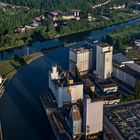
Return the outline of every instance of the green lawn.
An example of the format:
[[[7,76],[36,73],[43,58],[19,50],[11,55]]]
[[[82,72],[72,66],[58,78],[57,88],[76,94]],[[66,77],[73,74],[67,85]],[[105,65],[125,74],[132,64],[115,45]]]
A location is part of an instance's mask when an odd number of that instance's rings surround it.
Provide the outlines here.
[[[0,61],[0,75],[2,75],[2,76],[10,78],[16,71],[18,68],[24,66],[25,64],[29,64],[36,59],[41,56],[42,56],[42,53],[38,52],[39,53],[35,53],[28,56],[24,56],[20,59],[23,59],[21,63],[21,60],[19,64],[19,60],[17,61],[16,61],[12,58],[8,60]]]
[[[8,76],[8,73],[13,71],[16,70],[17,67],[21,65],[19,63],[14,61],[13,59],[9,59],[9,60],[0,61],[0,75],[6,76],[7,74]]]

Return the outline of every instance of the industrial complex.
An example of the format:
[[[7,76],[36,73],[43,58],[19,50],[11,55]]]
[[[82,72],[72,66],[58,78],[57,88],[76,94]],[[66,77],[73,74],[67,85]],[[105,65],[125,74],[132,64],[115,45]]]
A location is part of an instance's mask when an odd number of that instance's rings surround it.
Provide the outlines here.
[[[134,137],[137,138],[139,135],[139,122],[138,124],[139,116],[135,116],[137,112],[130,113],[130,117],[123,123],[124,116],[121,114],[123,106],[119,107],[118,105],[121,101],[120,96],[120,92],[128,91],[134,93],[134,88],[139,78],[140,69],[138,64],[131,60],[121,53],[117,53],[113,54],[113,47],[106,43],[98,44],[93,44],[87,44],[76,47],[70,48],[69,53],[69,70],[64,70],[56,64],[54,64],[49,72],[49,80],[48,88],[45,94],[40,97],[43,106],[47,116],[50,122],[57,140],[68,139],[66,140],[94,139],[116,139],[116,133],[110,130],[111,126],[118,133],[120,138],[124,139],[132,136],[127,134],[126,130],[120,128],[122,123],[124,124],[135,125],[138,123],[137,130],[138,131]],[[124,84],[125,89],[120,87],[120,81]],[[129,109],[127,112],[126,108],[123,112],[126,114],[129,113]],[[114,107],[118,106],[118,111],[114,111]],[[137,105],[133,107],[139,107],[139,101]],[[133,120],[137,122],[130,124]],[[117,116],[114,119],[114,113]],[[114,122],[118,119],[118,123]],[[119,128],[118,131],[115,127]],[[130,131],[135,128],[131,128]],[[127,72],[131,71],[131,73]]]

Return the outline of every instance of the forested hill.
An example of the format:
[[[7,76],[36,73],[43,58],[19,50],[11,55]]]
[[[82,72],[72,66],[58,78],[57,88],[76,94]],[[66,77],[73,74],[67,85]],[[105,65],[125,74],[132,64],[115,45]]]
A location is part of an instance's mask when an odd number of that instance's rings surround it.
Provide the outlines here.
[[[98,1],[98,3],[106,1],[107,0],[0,0],[3,2],[10,3],[8,4],[22,5],[34,8],[40,8],[48,10],[54,9],[58,9],[66,11],[72,9],[82,9],[80,10],[88,9],[90,4],[92,3],[93,4],[97,3]]]

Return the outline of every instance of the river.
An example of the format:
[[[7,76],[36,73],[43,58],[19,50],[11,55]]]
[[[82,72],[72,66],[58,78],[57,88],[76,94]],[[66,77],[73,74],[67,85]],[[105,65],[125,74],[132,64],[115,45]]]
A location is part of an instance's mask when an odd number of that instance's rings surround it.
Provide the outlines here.
[[[52,60],[55,62],[60,64],[64,69],[68,69],[68,58],[69,48],[59,48],[52,50],[45,54],[41,57],[34,61],[29,65],[27,65],[23,68],[17,71],[17,72],[13,77],[9,83],[3,96],[0,101],[0,115],[3,132],[4,140],[55,140],[50,124],[44,112],[43,108],[40,103],[39,96],[44,93],[47,87],[48,83],[48,71],[51,65],[48,60]],[[107,34],[117,28],[121,28],[126,26],[129,25],[134,25],[140,22],[140,19],[137,19],[137,20],[110,27],[105,28],[105,29],[93,31],[89,32],[88,34],[93,36],[96,39],[100,40],[102,36]],[[14,54],[14,52],[18,53],[24,48],[18,49],[13,50],[13,52],[8,52],[10,53],[5,56],[9,56],[13,54]],[[63,38],[63,41],[68,41],[76,39],[76,37],[68,36],[68,38]],[[45,42],[41,43],[37,43],[38,48],[40,48],[44,43],[44,47],[46,46],[48,42]],[[79,36],[81,35],[77,36],[78,41],[83,40]],[[83,37],[84,38],[87,34]],[[33,45],[32,48],[33,50]]]
[[[37,52],[45,48],[53,48],[53,47],[62,45],[64,42],[64,44],[82,41],[83,40],[88,36],[92,36],[95,39],[99,41],[100,41],[102,37],[110,33],[116,29],[120,29],[125,27],[128,26],[132,26],[137,24],[140,23],[140,18],[124,23],[119,24],[111,26],[106,27],[106,28],[88,31],[87,31],[80,33],[69,35],[62,37],[49,40],[48,40],[44,42],[37,42],[35,43],[31,46],[24,46],[17,48],[12,49],[5,51],[4,50],[1,54],[0,52],[0,60],[4,60],[14,56],[16,54],[20,56],[21,56],[28,53],[27,52],[28,50],[30,54]]]

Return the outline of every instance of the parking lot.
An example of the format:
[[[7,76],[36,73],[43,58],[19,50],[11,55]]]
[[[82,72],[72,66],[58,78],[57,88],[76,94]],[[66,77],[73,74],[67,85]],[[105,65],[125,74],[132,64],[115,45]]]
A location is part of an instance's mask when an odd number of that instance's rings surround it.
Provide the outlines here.
[[[124,139],[129,140],[136,139],[134,140],[139,140],[140,138],[140,102],[133,102],[135,103],[126,104],[122,105],[112,108],[110,112],[107,115],[107,116],[109,120],[121,134],[124,138]]]

